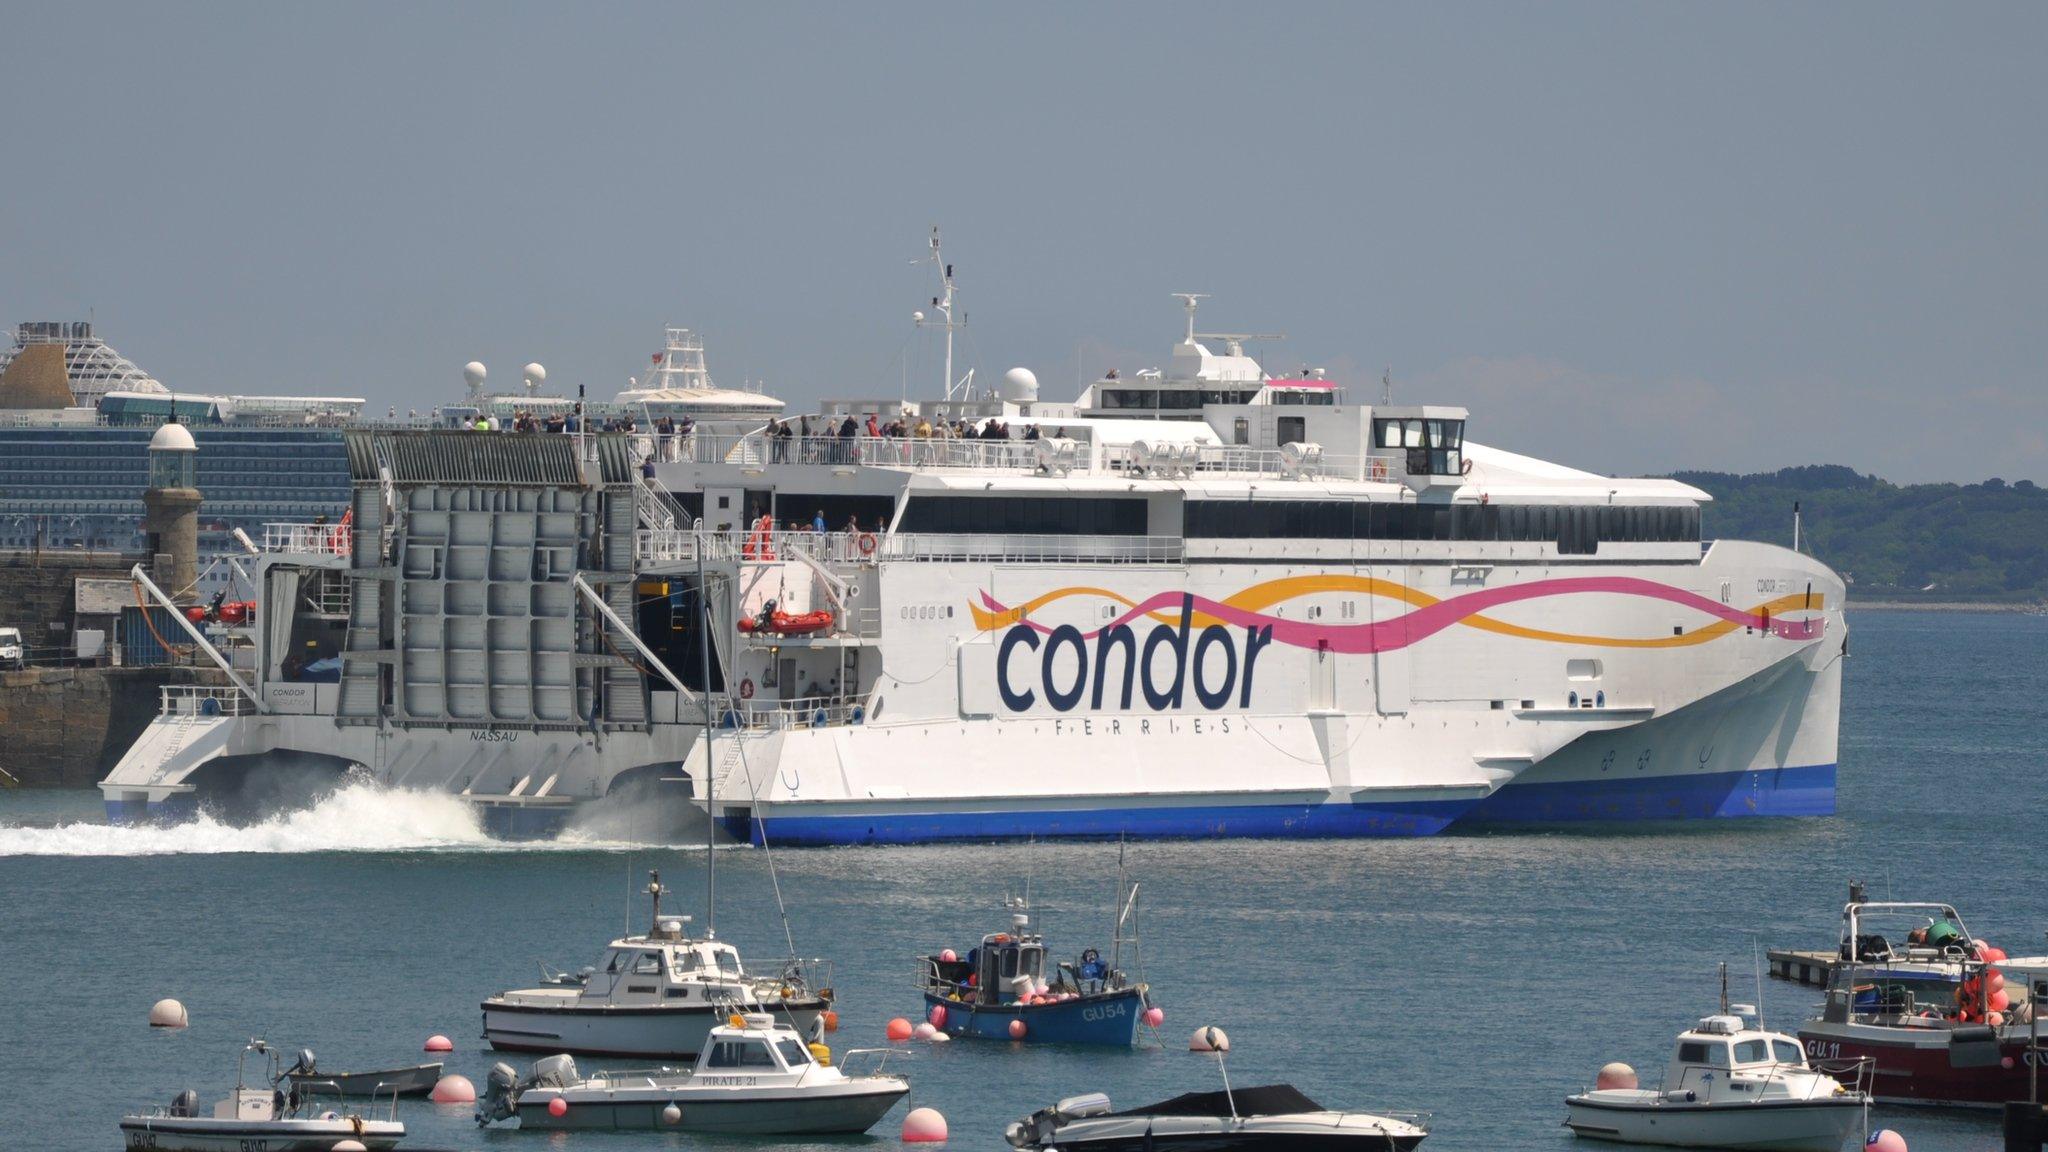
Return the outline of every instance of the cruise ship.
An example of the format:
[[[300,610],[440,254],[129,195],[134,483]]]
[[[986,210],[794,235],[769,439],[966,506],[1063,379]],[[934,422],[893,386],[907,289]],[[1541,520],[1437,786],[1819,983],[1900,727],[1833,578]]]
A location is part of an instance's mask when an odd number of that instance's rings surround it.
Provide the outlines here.
[[[274,524],[258,567],[269,609],[251,619],[259,666],[231,689],[178,693],[101,786],[116,820],[191,809],[215,779],[240,779],[280,754],[464,796],[504,833],[546,834],[585,804],[635,786],[699,809],[742,842],[838,844],[1065,836],[1415,836],[1479,824],[1827,814],[1834,807],[1844,583],[1810,556],[1766,543],[1701,539],[1703,492],[1672,480],[1611,478],[1483,445],[1465,408],[1360,397],[1318,372],[1272,376],[1233,334],[1199,332],[1190,296],[1184,330],[1162,368],[1108,372],[1071,403],[1042,402],[1032,373],[1012,369],[993,390],[951,376],[931,401],[842,399],[756,429],[699,430],[679,447],[634,434],[496,437],[369,429],[348,432],[354,535]],[[938,311],[951,338],[951,268]]]
[[[197,483],[205,498],[199,538],[202,557],[241,556],[245,550],[234,533],[260,539],[267,524],[339,519],[348,506],[352,486],[341,432],[349,426],[470,428],[478,418],[508,426],[521,411],[541,417],[582,412],[599,424],[628,417],[650,426],[664,417],[716,426],[758,425],[782,411],[782,402],[754,388],[720,388],[709,376],[702,337],[672,325],[647,371],[607,401],[588,402],[547,392],[544,366],[527,364],[518,391],[490,392],[482,363],[465,366],[463,394],[431,409],[370,415],[361,397],[209,394],[196,389],[172,390],[109,345],[87,321],[38,321],[16,325],[13,345],[0,350],[0,551],[72,550],[136,555],[144,548],[141,493],[146,486],[146,448],[156,429],[173,416],[193,431],[197,445]]]

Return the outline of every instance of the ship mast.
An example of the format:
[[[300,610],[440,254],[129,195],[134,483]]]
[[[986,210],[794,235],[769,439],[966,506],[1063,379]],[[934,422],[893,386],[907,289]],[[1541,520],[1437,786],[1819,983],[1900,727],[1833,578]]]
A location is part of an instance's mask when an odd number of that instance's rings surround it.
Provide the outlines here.
[[[922,310],[913,313],[914,322],[920,327],[936,327],[944,332],[943,396],[947,401],[955,398],[956,389],[964,398],[971,385],[973,369],[956,382],[953,377],[954,351],[954,332],[965,327],[964,316],[955,320],[955,286],[952,265],[944,261],[941,249],[940,229],[934,225],[929,241],[930,256],[919,262],[934,264],[940,271],[941,295],[932,297],[931,307],[937,315],[936,319],[928,318]]]

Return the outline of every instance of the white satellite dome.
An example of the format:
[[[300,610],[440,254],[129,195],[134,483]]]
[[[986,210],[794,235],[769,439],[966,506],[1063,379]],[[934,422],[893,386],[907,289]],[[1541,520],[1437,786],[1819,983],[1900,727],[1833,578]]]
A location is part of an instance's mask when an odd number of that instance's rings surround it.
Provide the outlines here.
[[[168,451],[175,452],[196,452],[197,448],[195,440],[190,432],[183,424],[175,422],[167,422],[160,427],[153,436],[148,446],[150,452]]]
[[[1029,403],[1035,401],[1038,395],[1038,383],[1034,373],[1026,367],[1013,367],[1004,374],[999,394],[1003,400],[1015,403]]]
[[[547,372],[544,366],[536,361],[526,364],[522,371],[524,381],[529,388],[536,388],[545,382],[547,376]]]
[[[487,377],[487,368],[481,361],[471,361],[463,367],[463,375],[470,388],[480,388]]]

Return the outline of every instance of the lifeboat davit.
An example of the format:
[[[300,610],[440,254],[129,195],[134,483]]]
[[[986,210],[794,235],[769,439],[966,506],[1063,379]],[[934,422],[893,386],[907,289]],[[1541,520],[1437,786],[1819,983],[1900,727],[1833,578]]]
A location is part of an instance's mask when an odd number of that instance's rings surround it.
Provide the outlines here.
[[[740,631],[746,633],[770,633],[782,635],[810,635],[828,630],[834,621],[831,611],[820,610],[801,614],[793,614],[776,611],[771,614],[766,622],[753,618],[742,619],[738,625]]]

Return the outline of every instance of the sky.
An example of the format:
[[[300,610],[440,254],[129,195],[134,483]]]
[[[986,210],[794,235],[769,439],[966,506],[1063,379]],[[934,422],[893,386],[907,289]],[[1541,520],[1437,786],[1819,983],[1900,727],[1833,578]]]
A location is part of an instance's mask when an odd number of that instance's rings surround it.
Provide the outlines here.
[[[1081,378],[1163,364],[1183,324],[1173,292],[1205,292],[1203,327],[1286,334],[1254,348],[1270,371],[1323,366],[1365,403],[1390,369],[1397,401],[1468,405],[1472,439],[1609,474],[1841,463],[1900,482],[2048,479],[2048,166],[2042,124],[2048,5],[1714,4],[517,5],[56,5],[0,0],[0,322],[93,317],[110,342],[174,389],[365,396],[375,411],[456,401],[471,358],[509,387],[529,360],[547,365],[551,386],[607,399],[659,349],[664,323],[700,330],[719,381],[757,380],[787,400],[934,393],[940,374],[933,337],[910,322],[935,289],[925,237],[940,224],[968,320],[959,361],[991,383],[1013,364],[1034,369],[1047,399],[1070,399]]]

